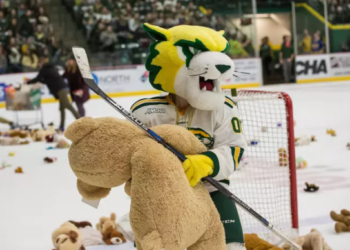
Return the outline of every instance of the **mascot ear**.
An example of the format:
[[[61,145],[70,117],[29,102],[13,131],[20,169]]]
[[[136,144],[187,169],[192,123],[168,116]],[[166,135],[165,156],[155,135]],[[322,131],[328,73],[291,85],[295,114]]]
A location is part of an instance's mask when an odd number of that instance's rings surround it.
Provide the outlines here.
[[[143,24],[143,29],[147,32],[150,37],[157,41],[166,41],[170,40],[171,35],[169,31],[166,29],[146,23]]]
[[[225,36],[225,31],[223,30],[217,32],[222,36]]]

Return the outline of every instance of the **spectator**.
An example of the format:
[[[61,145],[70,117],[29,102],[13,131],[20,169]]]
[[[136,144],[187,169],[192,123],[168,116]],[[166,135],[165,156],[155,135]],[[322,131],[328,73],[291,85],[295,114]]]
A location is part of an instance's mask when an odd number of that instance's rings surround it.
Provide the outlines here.
[[[40,24],[45,25],[49,23],[49,17],[47,13],[45,11],[43,7],[39,7],[37,16],[37,23]]]
[[[241,43],[238,41],[237,36],[236,34],[229,34],[228,40],[229,44],[229,46],[228,55],[232,58],[240,58],[247,57],[248,55],[248,54],[244,49]]]
[[[85,115],[84,103],[90,99],[89,89],[84,80],[77,66],[77,62],[73,59],[69,59],[66,64],[65,71],[63,75],[64,78],[67,79],[68,85],[69,85],[70,93],[72,100],[76,103],[80,117],[84,117]]]
[[[34,34],[35,40],[40,43],[45,43],[45,34],[44,34],[42,25],[38,25],[36,29],[36,32]]]
[[[47,63],[49,63],[50,59],[49,58],[50,54],[48,48],[45,47],[39,55],[39,60],[38,65],[43,65]]]
[[[293,47],[291,43],[291,39],[290,36],[286,35],[288,36],[284,36],[284,41],[281,47],[281,50],[279,54],[280,60],[280,64],[283,65],[283,69],[284,81],[286,83],[290,83],[292,79],[292,64],[294,57],[294,52]]]
[[[8,69],[9,73],[15,73],[22,72],[21,61],[21,55],[20,50],[14,37],[12,37],[9,42],[8,48],[7,50],[8,58],[9,66],[8,64]]]
[[[90,40],[91,34],[92,31],[95,24],[94,18],[91,17],[86,23],[83,24],[85,24],[86,34],[86,39],[89,40]]]
[[[346,23],[347,19],[347,16],[342,6],[337,6],[336,11],[336,13],[334,21],[335,24],[342,24]]]
[[[4,54],[3,48],[1,44],[0,45],[0,74],[5,74],[7,71],[7,60],[5,55]]]
[[[93,9],[94,13],[97,13],[98,14],[102,12],[103,6],[104,5],[102,5],[100,0],[95,0],[95,4],[93,5]]]
[[[101,33],[101,35],[100,40],[102,45],[101,48],[104,51],[108,51],[112,52],[117,41],[117,37],[113,30],[112,26],[108,25],[106,30]]]
[[[266,82],[267,76],[268,78],[271,74],[270,69],[270,65],[272,61],[272,50],[269,43],[269,39],[268,37],[264,37],[262,40],[262,42],[260,48],[260,56],[262,60],[264,82]]]
[[[128,25],[127,18],[126,16],[122,15],[117,22],[117,28],[116,30],[118,39],[121,43],[125,43],[129,41],[131,37],[131,33],[130,33]]]
[[[18,32],[18,26],[17,19],[13,18],[13,20],[12,18],[9,26],[9,30],[11,30],[13,34],[17,34]]]
[[[8,27],[8,21],[4,16],[4,12],[0,10],[0,27],[1,31],[7,31]]]
[[[65,118],[65,109],[68,109],[73,115],[77,119],[79,118],[79,114],[77,112],[73,107],[70,102],[68,98],[68,94],[67,85],[62,77],[54,65],[50,63],[45,63],[41,68],[37,76],[33,79],[27,82],[29,84],[33,84],[38,82],[46,84],[51,94],[59,101],[60,119],[60,124],[59,129],[64,132]]]
[[[249,56],[254,56],[255,52],[254,54],[254,48],[251,41],[247,36],[247,35],[244,34],[242,38],[242,45],[245,51],[247,52]]]
[[[38,67],[38,57],[34,51],[30,49],[26,49],[23,54],[22,59],[23,72],[30,72],[35,71]]]
[[[116,6],[114,2],[112,1],[114,0],[102,0],[102,4],[107,7],[107,8],[111,13],[116,7]]]
[[[216,26],[215,24],[215,28],[217,31],[224,30],[225,30],[226,26],[225,21],[223,18],[224,17],[219,16],[217,19]]]
[[[21,18],[20,17],[19,30],[19,34],[24,37],[27,38],[30,36],[33,36],[34,32],[34,28],[32,23],[31,23],[29,19],[31,18],[31,12],[29,9],[24,16],[23,14]]]
[[[139,13],[135,13],[132,18],[129,19],[128,24],[128,25],[130,32],[135,33],[137,29],[141,27],[142,25],[141,20],[140,22],[140,17]]]
[[[10,20],[14,19],[18,20],[18,17],[16,9],[12,8],[14,9],[11,9],[9,15],[8,16],[8,20]]]
[[[314,34],[314,38],[312,42],[311,49],[312,53],[315,54],[320,54],[324,53],[324,47],[325,47],[323,42],[320,36],[319,32],[317,32]]]
[[[103,22],[101,21],[99,21],[97,25],[97,29],[96,27],[91,33],[90,41],[89,41],[92,47],[93,52],[94,51],[97,51],[100,46],[100,37],[102,33],[105,29],[105,26]]]
[[[18,11],[18,18],[22,18],[22,16],[24,16],[26,12],[26,8],[24,4],[20,4]]]
[[[309,30],[304,30],[304,36],[300,44],[300,45],[302,48],[302,53],[305,54],[310,54],[311,50],[311,45],[312,39],[308,31]]]

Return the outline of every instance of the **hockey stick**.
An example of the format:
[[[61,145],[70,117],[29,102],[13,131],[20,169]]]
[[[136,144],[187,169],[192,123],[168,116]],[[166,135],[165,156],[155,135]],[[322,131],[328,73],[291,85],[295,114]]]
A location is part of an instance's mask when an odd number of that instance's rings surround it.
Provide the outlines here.
[[[186,157],[170,145],[163,139],[154,132],[126,110],[112,99],[98,87],[96,83],[93,78],[86,53],[84,49],[79,47],[73,47],[72,49],[79,68],[82,75],[86,83],[92,90],[126,118],[128,120],[141,129],[151,137],[161,144],[173,153],[183,162],[186,160]],[[207,177],[203,179],[219,190],[223,194],[238,205],[243,209],[250,214],[276,235],[286,242],[292,245],[295,249],[302,250],[302,248],[291,240],[281,232],[274,228],[274,226],[240,199],[223,186],[217,181],[210,177]]]

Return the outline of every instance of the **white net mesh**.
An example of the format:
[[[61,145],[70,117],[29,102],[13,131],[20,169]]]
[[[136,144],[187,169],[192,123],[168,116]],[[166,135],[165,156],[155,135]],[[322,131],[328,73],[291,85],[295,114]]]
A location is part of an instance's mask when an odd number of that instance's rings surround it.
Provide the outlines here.
[[[286,106],[285,100],[280,93],[262,92],[238,91],[238,96],[230,98],[238,103],[243,132],[249,146],[245,152],[238,169],[230,178],[230,190],[257,212],[265,218],[277,228],[291,237],[295,236],[297,230],[292,230],[292,205],[290,167],[288,146],[290,140],[295,140],[288,134],[288,125],[287,120],[288,112]],[[276,237],[253,217],[245,211],[239,208],[240,217],[242,221],[244,233],[256,233],[262,238],[274,244],[278,244],[279,238]],[[227,92],[226,95],[231,96],[231,92]]]

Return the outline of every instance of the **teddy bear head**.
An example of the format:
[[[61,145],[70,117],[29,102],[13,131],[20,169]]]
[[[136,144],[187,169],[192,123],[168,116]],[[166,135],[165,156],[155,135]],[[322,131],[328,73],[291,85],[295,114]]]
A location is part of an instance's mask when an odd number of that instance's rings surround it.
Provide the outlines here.
[[[163,146],[151,138],[145,133],[134,125],[127,121],[115,118],[98,118],[96,119],[85,117],[76,121],[69,126],[65,132],[65,136],[72,142],[69,152],[69,162],[72,169],[78,179],[77,185],[80,193],[85,199],[92,200],[100,199],[108,195],[111,188],[121,185],[128,181],[132,178],[132,167],[131,160],[134,155],[139,149],[148,147],[154,150],[164,150]],[[189,131],[178,126],[172,125],[162,125],[151,128],[156,133],[182,153],[185,154],[196,154],[206,150],[205,146]],[[169,150],[163,153],[172,154]]]
[[[78,250],[82,248],[83,248],[83,240],[77,227],[71,223],[70,222],[66,222],[63,224],[57,229],[52,233],[52,240],[55,247],[55,250]]]
[[[126,240],[122,233],[115,229],[111,226],[107,228],[102,232],[103,240],[107,245],[117,245],[122,244],[126,242]]]

